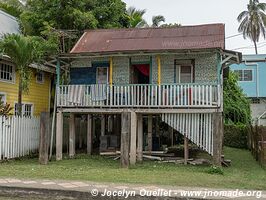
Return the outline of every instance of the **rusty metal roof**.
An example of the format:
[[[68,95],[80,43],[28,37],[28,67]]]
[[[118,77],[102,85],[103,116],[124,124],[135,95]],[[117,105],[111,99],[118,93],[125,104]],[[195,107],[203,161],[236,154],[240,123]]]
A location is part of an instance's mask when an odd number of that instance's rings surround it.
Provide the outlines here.
[[[205,24],[207,25],[188,26],[184,26],[172,28],[149,28],[127,29],[112,29],[86,30],[82,36],[71,51],[71,53],[75,54],[79,53],[83,54],[90,53],[99,53],[103,54],[108,53],[134,52],[139,51],[147,51],[151,52],[156,51],[179,50],[211,49],[216,48],[224,49],[225,45],[225,24]]]

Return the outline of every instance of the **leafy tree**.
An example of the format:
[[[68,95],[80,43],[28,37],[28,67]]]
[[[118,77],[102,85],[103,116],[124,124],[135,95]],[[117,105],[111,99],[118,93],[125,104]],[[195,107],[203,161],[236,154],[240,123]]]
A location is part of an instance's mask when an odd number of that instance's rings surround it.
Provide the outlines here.
[[[23,11],[24,10],[24,6],[22,2],[18,0],[1,0],[0,3],[0,10],[2,10],[7,13],[13,16],[18,18]]]
[[[25,11],[20,15],[22,23],[25,28],[25,33],[32,35],[36,35],[40,36],[43,31],[45,31],[47,26],[49,26],[55,29],[68,30],[77,30],[82,31],[86,29],[105,28],[118,27],[122,27],[127,26],[126,9],[125,3],[120,0],[53,0],[46,1],[44,0],[27,0],[26,7]]]
[[[159,27],[159,26],[161,22],[165,22],[165,17],[161,15],[156,15],[158,16],[153,16],[152,19],[152,27]]]
[[[233,72],[229,72],[229,77],[225,80],[224,85],[224,108],[225,122],[228,123],[238,123],[247,124],[251,122],[251,118],[250,103],[249,101],[244,94],[242,90],[239,86],[237,82],[237,77]]]
[[[42,58],[54,47],[46,42],[43,38],[37,37],[24,36],[15,34],[10,34],[5,36],[3,40],[0,43],[0,50],[10,57],[10,58],[15,65],[19,76],[19,80],[18,103],[18,115],[21,115],[22,107],[22,93],[28,91],[29,82],[31,78],[31,72],[29,65],[35,62],[41,62]]]
[[[247,10],[240,13],[237,19],[240,23],[240,25],[238,29],[238,31],[243,33],[244,38],[250,38],[253,42],[255,47],[255,51],[257,55],[258,53],[257,46],[257,42],[258,42],[261,35],[265,38],[266,36],[266,17],[265,13],[266,7],[266,3],[260,3],[259,0],[250,0],[248,5],[247,6]]]

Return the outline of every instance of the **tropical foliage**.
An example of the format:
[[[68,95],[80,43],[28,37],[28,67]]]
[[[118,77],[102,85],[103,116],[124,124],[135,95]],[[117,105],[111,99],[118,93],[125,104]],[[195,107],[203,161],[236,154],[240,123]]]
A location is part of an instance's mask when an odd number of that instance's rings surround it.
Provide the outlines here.
[[[23,5],[22,1],[16,0],[1,0],[0,3],[0,9],[9,14],[15,17],[19,18],[20,14],[22,13],[24,9],[24,5]]]
[[[2,97],[0,94],[0,116],[6,116],[10,115],[10,113],[12,109],[10,105],[11,104],[6,104],[2,101]]]
[[[53,46],[46,42],[43,38],[37,37],[26,36],[14,34],[10,34],[5,36],[3,40],[0,43],[0,50],[5,54],[10,57],[10,58],[15,65],[17,72],[19,76],[19,81],[18,104],[18,115],[21,115],[22,92],[27,92],[28,90],[29,82],[31,78],[31,74],[30,65],[35,62],[41,62],[42,58],[48,53],[52,51]]]
[[[257,46],[257,42],[259,42],[259,41],[261,34],[265,40],[266,34],[266,13],[265,15],[266,7],[266,3],[260,3],[259,0],[250,0],[248,5],[247,6],[247,10],[244,11],[239,14],[238,18],[237,18],[240,23],[240,25],[238,29],[239,32],[243,33],[244,38],[250,38],[253,42],[255,47],[255,51],[257,55],[258,53]]]
[[[225,123],[230,124],[249,124],[251,121],[250,101],[247,99],[242,90],[238,85],[237,82],[237,77],[233,72],[229,72],[229,77],[225,80],[224,85],[224,111]]]

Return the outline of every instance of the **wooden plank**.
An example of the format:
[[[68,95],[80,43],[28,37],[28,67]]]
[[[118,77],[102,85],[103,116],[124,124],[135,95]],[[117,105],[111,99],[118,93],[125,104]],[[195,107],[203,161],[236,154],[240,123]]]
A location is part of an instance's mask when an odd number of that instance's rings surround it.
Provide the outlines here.
[[[49,143],[49,134],[50,126],[49,128],[50,120],[50,114],[47,112],[42,112],[40,116],[40,134],[39,151],[39,164],[46,165],[47,165],[48,161],[48,157]]]
[[[123,112],[121,118],[121,151],[121,160],[120,158],[121,163],[121,167],[124,168],[128,168],[129,166],[129,124],[130,116],[128,112]]]

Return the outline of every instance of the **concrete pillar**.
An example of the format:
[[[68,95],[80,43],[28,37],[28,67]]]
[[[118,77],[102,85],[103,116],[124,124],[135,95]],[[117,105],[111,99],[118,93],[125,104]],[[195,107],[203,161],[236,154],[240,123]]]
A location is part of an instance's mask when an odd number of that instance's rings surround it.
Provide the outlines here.
[[[213,164],[217,166],[221,166],[221,162],[222,150],[223,146],[222,145],[224,131],[223,120],[223,116],[221,112],[217,112],[213,114]]]
[[[74,157],[75,153],[75,117],[74,113],[70,113],[69,126],[69,157]]]
[[[131,112],[131,120],[129,121],[131,121],[130,125],[131,123],[130,139],[130,163],[131,165],[135,165],[136,163],[136,153],[137,143],[136,145],[137,139],[137,114],[135,112]]]
[[[90,114],[88,114],[87,130],[87,154],[90,155],[92,154],[92,115]]]
[[[149,115],[148,118],[148,151],[150,151],[151,153],[152,149],[152,115]]]
[[[138,132],[137,135],[138,133],[137,140],[137,161],[141,161],[139,162],[143,161],[143,117],[140,113],[137,117],[137,128]]]
[[[62,160],[62,156],[63,140],[63,115],[62,111],[58,111],[56,115],[57,115],[56,118],[56,160]]]
[[[123,112],[121,116],[121,147],[120,152],[121,150],[121,157],[120,159],[121,163],[121,167],[124,168],[128,168],[129,166],[129,130],[130,116],[128,112]]]

